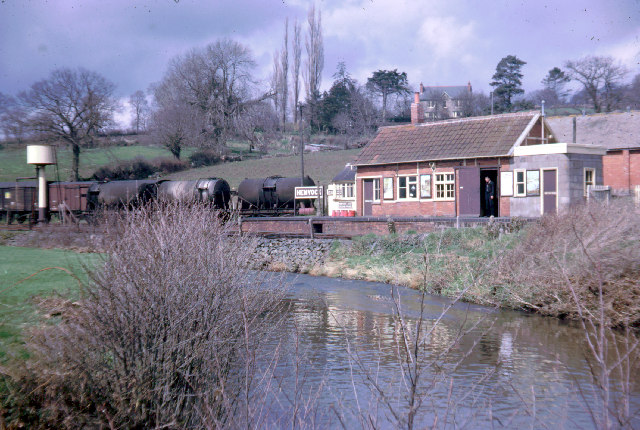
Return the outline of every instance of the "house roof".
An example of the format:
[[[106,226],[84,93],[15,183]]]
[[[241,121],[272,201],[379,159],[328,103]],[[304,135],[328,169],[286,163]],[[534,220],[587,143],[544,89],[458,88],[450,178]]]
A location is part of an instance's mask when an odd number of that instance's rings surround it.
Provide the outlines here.
[[[340,182],[355,181],[356,170],[354,166],[350,164],[347,164],[344,169],[333,178],[332,182]]]
[[[622,113],[598,114],[583,116],[550,117],[546,119],[554,133],[557,140],[563,142],[573,142],[573,118],[575,117],[577,122],[576,127],[577,143],[597,145],[604,146],[607,150],[633,148],[640,148],[640,110]]]
[[[420,100],[423,101],[428,100],[432,100],[434,96],[440,97],[444,94],[446,94],[452,99],[456,99],[461,97],[469,93],[469,88],[466,84],[462,86],[424,86],[424,91],[420,93]]]
[[[417,161],[425,161],[451,159],[463,159],[502,156],[510,155],[513,147],[521,143],[541,115],[537,112],[527,112],[450,120],[437,122],[381,128],[376,137],[361,151],[354,165],[370,165]]]

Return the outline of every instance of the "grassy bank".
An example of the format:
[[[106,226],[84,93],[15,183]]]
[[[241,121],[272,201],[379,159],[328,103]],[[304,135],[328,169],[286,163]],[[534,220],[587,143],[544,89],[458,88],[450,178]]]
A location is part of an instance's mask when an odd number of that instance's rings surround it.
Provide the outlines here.
[[[36,302],[41,298],[54,296],[75,299],[78,293],[78,275],[82,280],[82,264],[96,261],[97,255],[79,254],[69,251],[0,246],[0,276],[2,280],[0,287],[0,361],[4,360],[8,354],[18,351],[22,340],[22,329],[35,324],[39,321],[36,311]]]
[[[546,217],[515,232],[500,234],[490,227],[471,229],[451,229],[425,235],[412,234],[381,236],[370,235],[354,239],[351,243],[336,243],[326,263],[309,271],[313,274],[393,283],[423,290],[429,293],[461,298],[471,302],[517,309],[525,309],[562,318],[585,318],[599,315],[603,319],[597,323],[617,327],[640,327],[640,213],[631,202],[617,201],[609,205],[594,204],[575,207],[564,214]]]
[[[300,175],[300,156],[285,156],[258,159],[253,159],[221,164],[188,170],[169,175],[170,179],[194,179],[208,177],[220,177],[226,179],[230,184],[235,189],[244,178],[258,178],[276,175],[287,177]],[[328,151],[310,153],[305,153],[304,157],[305,169],[305,175],[308,175],[318,183],[326,184],[341,171],[345,164],[354,160],[360,149]]]
[[[468,229],[447,229],[440,232],[428,234],[412,234],[380,236],[368,235],[356,238],[351,242],[337,242],[324,266],[312,269],[312,274],[397,284],[426,291],[431,294],[438,294],[455,297],[470,284],[478,284],[477,288],[468,289],[463,298],[472,302],[497,304],[486,279],[491,262],[508,252],[515,246],[525,233],[524,231],[508,234],[496,235],[484,228],[470,228]],[[517,307],[516,303],[511,303],[507,301],[499,305]]]

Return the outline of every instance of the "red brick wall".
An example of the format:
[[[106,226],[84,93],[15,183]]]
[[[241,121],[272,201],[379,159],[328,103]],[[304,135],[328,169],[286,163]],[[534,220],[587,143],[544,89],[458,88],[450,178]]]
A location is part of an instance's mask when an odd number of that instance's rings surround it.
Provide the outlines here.
[[[610,185],[614,191],[621,192],[633,192],[636,185],[640,185],[640,150],[621,150],[619,151],[609,151],[603,158],[603,175],[604,185]]]
[[[397,175],[406,175],[434,174],[428,162],[412,163],[403,163],[375,166],[359,166],[356,180],[357,215],[362,217],[363,187],[363,179],[367,177],[377,177],[381,179],[381,203],[374,203],[372,207],[372,216],[422,216],[426,217],[433,216],[457,216],[457,209],[456,202],[452,200],[446,200],[423,199],[402,201],[384,200],[382,193],[382,177],[394,177],[394,199],[397,198]],[[510,166],[509,159],[486,158],[488,159],[467,160],[465,165],[489,166],[494,167],[500,163],[503,170],[508,170]],[[464,166],[464,162],[459,160],[437,161],[435,173],[453,173],[456,167]],[[499,201],[500,216],[509,216],[509,197],[501,197]],[[435,179],[432,175],[432,198],[435,193]]]
[[[630,150],[630,173],[631,191],[633,191],[636,185],[640,185],[640,150]]]

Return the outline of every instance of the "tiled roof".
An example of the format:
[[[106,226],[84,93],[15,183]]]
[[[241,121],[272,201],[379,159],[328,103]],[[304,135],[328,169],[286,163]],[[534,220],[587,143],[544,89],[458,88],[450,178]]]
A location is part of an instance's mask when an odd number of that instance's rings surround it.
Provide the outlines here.
[[[597,114],[584,116],[575,116],[577,122],[576,127],[577,143],[584,144],[590,144],[602,146],[610,150],[615,149],[640,148],[640,111],[622,113]],[[559,142],[573,142],[573,115],[563,117],[549,117],[546,121],[550,126]]]
[[[538,112],[529,112],[479,117],[475,117],[414,125],[410,125],[381,128],[376,137],[362,149],[354,165],[382,164],[413,161],[425,161],[449,159],[463,159],[509,155],[512,148],[523,134],[540,117]]]
[[[354,166],[349,164],[347,164],[343,170],[334,177],[332,182],[337,182],[354,181],[355,179],[356,170]]]
[[[424,91],[420,95],[420,100],[431,100],[434,96],[441,97],[445,93],[452,99],[456,99],[461,97],[469,93],[469,88],[466,84],[462,86],[435,86],[423,87]]]

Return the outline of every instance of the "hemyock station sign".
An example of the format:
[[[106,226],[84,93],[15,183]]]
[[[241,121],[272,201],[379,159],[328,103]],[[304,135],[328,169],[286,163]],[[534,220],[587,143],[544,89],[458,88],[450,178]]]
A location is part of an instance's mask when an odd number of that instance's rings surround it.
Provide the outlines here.
[[[323,186],[310,186],[308,187],[295,187],[295,199],[314,199],[323,197]]]

